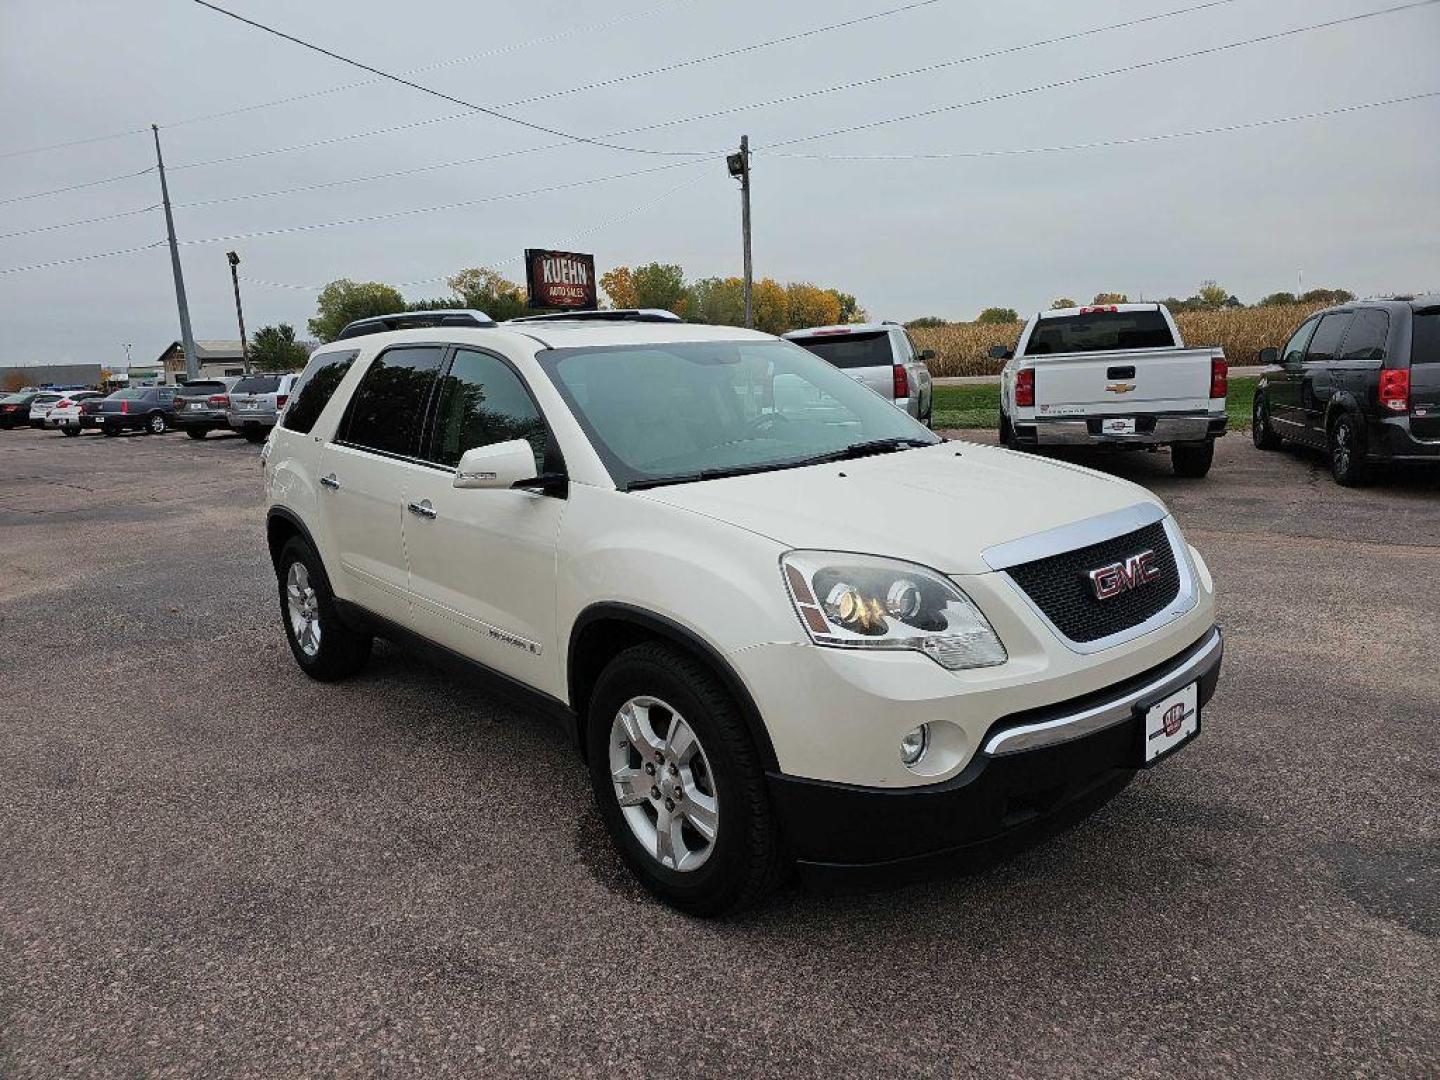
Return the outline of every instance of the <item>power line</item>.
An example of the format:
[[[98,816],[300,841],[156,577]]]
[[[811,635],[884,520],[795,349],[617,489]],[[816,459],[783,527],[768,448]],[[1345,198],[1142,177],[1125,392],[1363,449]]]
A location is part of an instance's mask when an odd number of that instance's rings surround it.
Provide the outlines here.
[[[850,134],[896,123],[925,118],[975,106],[1013,99],[1044,91],[1069,87],[1097,80],[1278,40],[1322,29],[1326,29],[1433,5],[1440,0],[1413,0],[1407,3],[1379,10],[1329,20],[1192,51],[1149,60],[1088,74],[911,113],[775,142],[760,148],[760,152],[841,135]]]
[[[659,156],[705,156],[711,152],[693,151],[670,151],[621,145],[524,120],[434,89],[399,75],[393,74],[228,10],[206,0],[192,0],[196,4],[325,56],[434,97],[512,124],[580,143],[625,152]]]
[[[769,155],[773,158],[835,162],[874,162],[948,160],[1043,154],[1102,148],[1109,148],[1211,135],[1237,132],[1343,115],[1367,110],[1440,97],[1440,89],[1399,97],[1286,116],[1185,131],[1076,143],[1033,147],[968,151],[863,155],[789,154],[781,153]]]
[[[156,203],[143,208],[49,225],[0,234],[0,240],[29,236],[84,225],[105,222],[147,213],[159,209],[161,204]]]
[[[155,170],[153,165],[137,171],[75,184],[59,188],[0,199],[0,205],[6,205],[14,203],[121,181],[145,175]]]
[[[141,252],[164,246],[167,242],[162,239],[145,245],[67,258],[23,266],[0,269],[0,275],[6,275],[80,263]]]
[[[574,27],[548,35],[405,70],[405,74],[415,74],[473,62],[539,45],[551,44],[581,34],[596,33],[651,15],[668,7],[696,2],[694,0],[665,0],[651,7],[606,21]],[[369,79],[177,120],[161,126],[175,127],[229,117],[280,105],[312,99],[383,82],[383,79]],[[149,133],[149,127],[140,127],[40,146],[0,152],[0,159],[22,156],[126,137],[132,135]]]

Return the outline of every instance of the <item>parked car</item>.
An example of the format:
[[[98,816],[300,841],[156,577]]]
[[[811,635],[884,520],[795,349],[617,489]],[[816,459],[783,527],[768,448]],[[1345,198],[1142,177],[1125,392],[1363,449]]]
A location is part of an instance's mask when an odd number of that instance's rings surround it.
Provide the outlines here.
[[[885,880],[1098,804],[1194,737],[1218,678],[1222,649],[1208,568],[1163,505],[1145,489],[1113,477],[991,447],[947,442],[806,350],[766,334],[720,326],[618,320],[601,316],[497,324],[474,312],[467,327],[388,317],[380,332],[339,338],[312,355],[279,426],[262,451],[268,536],[284,632],[300,669],[319,681],[338,680],[362,669],[379,634],[536,702],[574,732],[610,835],[629,868],[652,892],[684,910],[711,916],[758,900],[794,860],[808,875],[869,874]]]
[[[29,424],[31,406],[34,400],[43,391],[22,391],[0,397],[0,428],[11,429]]]
[[[75,436],[81,433],[81,414],[83,402],[92,399],[98,399],[103,396],[100,392],[91,390],[73,390],[67,392],[49,408],[45,418],[45,427],[59,429],[65,436]]]
[[[1369,482],[1376,467],[1392,462],[1427,462],[1440,465],[1440,295],[1355,302],[1323,310],[1305,320],[1282,349],[1266,348],[1259,357],[1266,366],[1254,396],[1252,432],[1255,447],[1270,451],[1289,441],[1326,450],[1334,477],[1341,485],[1354,486]]]
[[[1013,351],[997,345],[991,355],[1007,361],[1001,375],[1000,443],[1011,448],[1078,445],[1123,449],[1170,447],[1173,471],[1181,477],[1203,478],[1213,463],[1214,443],[1227,429],[1228,364],[1219,347],[1186,348],[1170,312],[1161,304],[1119,304],[1067,308],[1040,312],[1028,320]]]
[[[54,390],[44,390],[34,396],[31,401],[28,422],[32,428],[46,428],[48,413],[53,405],[64,398],[66,392]]]
[[[933,350],[918,350],[903,326],[892,321],[796,329],[783,336],[816,354],[925,424],[930,424],[933,411],[932,381],[926,362],[934,356]]]
[[[226,412],[230,404],[229,392],[241,378],[235,375],[194,380],[176,388],[172,412],[174,426],[195,439],[203,439],[209,431],[228,428]]]
[[[262,374],[246,376],[239,380],[231,392],[227,418],[229,426],[253,442],[263,441],[274,427],[291,394],[298,375],[294,373],[279,374]]]
[[[136,387],[119,390],[103,398],[88,400],[82,403],[82,426],[96,426],[107,436],[114,436],[125,430],[138,430],[146,434],[163,434],[173,425],[173,404],[177,388],[164,386],[151,387]]]

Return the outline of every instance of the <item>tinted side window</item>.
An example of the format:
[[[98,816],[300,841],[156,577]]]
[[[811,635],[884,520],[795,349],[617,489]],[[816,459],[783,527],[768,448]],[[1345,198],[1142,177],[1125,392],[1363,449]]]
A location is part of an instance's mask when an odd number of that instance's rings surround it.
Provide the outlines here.
[[[1353,317],[1351,311],[1323,316],[1309,344],[1304,358],[1306,363],[1326,363],[1335,359],[1341,343]]]
[[[1440,365],[1440,309],[1428,308],[1415,314],[1412,321],[1411,366],[1434,364]]]
[[[298,381],[288,408],[285,412],[280,425],[286,429],[305,434],[309,432],[358,354],[358,351],[318,353],[310,361]]]
[[[1389,330],[1389,316],[1384,310],[1369,309],[1356,312],[1339,358],[1343,361],[1370,362],[1384,361]]]
[[[441,381],[430,459],[449,467],[456,466],[464,452],[472,448],[517,439],[526,439],[534,450],[537,472],[542,471],[547,435],[545,424],[518,375],[499,359],[489,354],[460,348],[455,354],[449,373]]]
[[[417,456],[421,425],[444,349],[441,345],[391,348],[374,360],[362,379],[350,403],[347,420],[343,425],[343,441],[358,447],[401,456]]]

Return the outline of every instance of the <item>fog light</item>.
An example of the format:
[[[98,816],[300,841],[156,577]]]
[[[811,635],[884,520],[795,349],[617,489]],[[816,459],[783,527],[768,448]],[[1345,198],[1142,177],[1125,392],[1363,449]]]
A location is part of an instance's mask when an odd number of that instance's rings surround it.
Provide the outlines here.
[[[922,724],[902,738],[900,755],[903,764],[907,767],[914,767],[922,760],[928,748],[929,740],[929,724]]]

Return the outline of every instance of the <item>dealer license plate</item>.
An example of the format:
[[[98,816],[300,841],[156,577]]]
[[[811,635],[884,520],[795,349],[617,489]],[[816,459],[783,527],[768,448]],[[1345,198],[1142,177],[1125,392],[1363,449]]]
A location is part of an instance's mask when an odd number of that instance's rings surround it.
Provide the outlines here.
[[[1199,732],[1198,683],[1191,683],[1146,709],[1143,730],[1143,763],[1149,765],[1176,749]]]
[[[1132,418],[1107,418],[1102,421],[1102,433],[1109,435],[1132,435],[1136,433],[1136,420]]]

